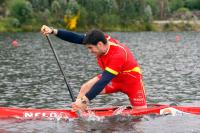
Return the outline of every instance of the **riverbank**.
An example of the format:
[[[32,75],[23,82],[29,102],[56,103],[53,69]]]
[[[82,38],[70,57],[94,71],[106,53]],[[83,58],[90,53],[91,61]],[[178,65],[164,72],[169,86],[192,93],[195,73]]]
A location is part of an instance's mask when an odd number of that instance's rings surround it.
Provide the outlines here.
[[[92,25],[84,27],[80,27],[78,26],[75,30],[75,31],[84,32],[89,30],[93,28],[98,28],[104,30],[102,31],[106,31],[113,32],[111,31],[122,32],[133,32],[148,31],[163,32],[167,32],[171,31],[172,32],[191,31],[200,31],[200,20],[194,21],[177,20],[175,21],[165,20],[159,21],[161,20],[156,20],[150,23],[142,22],[134,22],[130,24],[124,25],[110,25],[108,26],[104,25],[94,26]],[[24,24],[21,26],[14,26],[9,23],[5,20],[4,20],[0,22],[0,32],[36,32],[40,31],[40,27],[44,24],[39,23],[25,24]],[[50,25],[58,28],[65,29],[65,26],[59,25]]]
[[[159,21],[154,21],[153,24],[156,27],[157,31],[200,31],[200,20],[193,21],[179,20],[172,20],[174,21],[166,20],[161,20],[163,21],[157,20]]]

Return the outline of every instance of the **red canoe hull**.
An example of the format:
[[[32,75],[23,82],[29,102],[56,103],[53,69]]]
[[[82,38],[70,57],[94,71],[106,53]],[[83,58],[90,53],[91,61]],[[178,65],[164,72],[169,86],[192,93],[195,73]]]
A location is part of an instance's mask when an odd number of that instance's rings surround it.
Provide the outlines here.
[[[53,118],[76,118],[78,117],[77,113],[73,112],[70,111],[72,110],[62,109],[36,109],[26,108],[28,109],[22,108],[16,108],[0,107],[0,118],[14,118],[33,119]],[[185,113],[190,113],[200,115],[200,107],[190,107],[178,106],[158,105],[149,105],[148,108],[142,109],[135,109],[127,108],[122,111],[119,110],[119,107],[101,108],[89,109],[88,111],[80,113],[82,114],[80,115],[87,116],[92,113],[93,114],[96,116],[104,116],[104,117],[108,116],[112,116],[116,114],[116,113],[120,111],[120,115],[132,115],[134,116],[152,114],[160,114],[160,110],[170,107],[171,107],[180,111],[187,112]]]

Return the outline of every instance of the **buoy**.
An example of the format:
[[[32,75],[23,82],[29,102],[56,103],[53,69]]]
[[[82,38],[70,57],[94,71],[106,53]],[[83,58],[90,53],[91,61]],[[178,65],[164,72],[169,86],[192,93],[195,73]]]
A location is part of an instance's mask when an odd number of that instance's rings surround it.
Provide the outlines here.
[[[177,42],[180,41],[180,36],[178,35],[176,35],[176,40]]]
[[[13,40],[12,42],[12,46],[16,48],[17,46],[18,48],[18,44],[17,40]]]

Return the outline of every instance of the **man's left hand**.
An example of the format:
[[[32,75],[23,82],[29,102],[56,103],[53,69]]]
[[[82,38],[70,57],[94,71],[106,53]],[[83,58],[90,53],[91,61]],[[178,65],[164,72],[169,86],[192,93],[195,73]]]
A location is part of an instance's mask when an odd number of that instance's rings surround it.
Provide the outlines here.
[[[87,106],[89,102],[88,98],[85,96],[84,96],[81,98],[75,99],[77,100],[73,103],[72,104],[72,112],[75,112],[79,110],[84,111],[87,109]]]

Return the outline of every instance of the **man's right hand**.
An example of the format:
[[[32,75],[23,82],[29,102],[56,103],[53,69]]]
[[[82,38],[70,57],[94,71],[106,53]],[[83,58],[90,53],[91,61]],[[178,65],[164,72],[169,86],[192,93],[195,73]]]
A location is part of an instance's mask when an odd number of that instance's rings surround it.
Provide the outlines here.
[[[53,29],[45,25],[44,24],[41,28],[41,33],[44,35],[52,34],[54,32]]]
[[[85,111],[87,108],[87,106],[89,102],[88,98],[85,96],[84,96],[81,98],[76,99],[76,100],[73,104],[72,102],[72,107],[71,111],[74,112],[79,111],[77,110]]]

